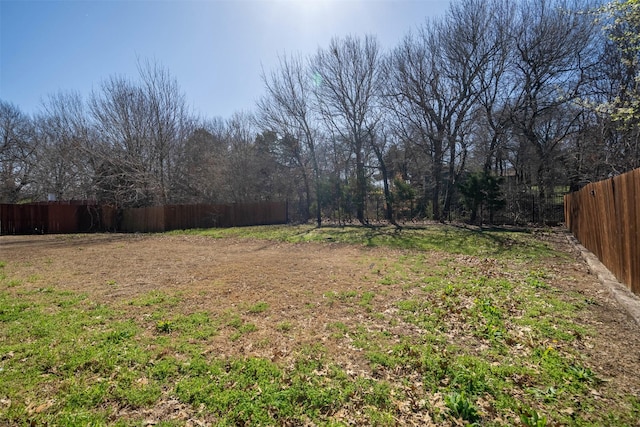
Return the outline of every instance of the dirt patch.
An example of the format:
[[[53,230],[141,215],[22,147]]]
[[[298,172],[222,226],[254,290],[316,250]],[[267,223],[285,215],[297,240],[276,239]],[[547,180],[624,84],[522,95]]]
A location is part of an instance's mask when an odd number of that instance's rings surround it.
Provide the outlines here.
[[[172,309],[176,313],[207,312],[217,317],[231,311],[246,315],[258,328],[249,340],[230,341],[224,333],[213,338],[210,350],[221,356],[250,355],[279,359],[288,355],[302,344],[323,343],[346,365],[360,364],[357,350],[350,354],[343,348],[332,348],[330,324],[342,323],[349,325],[363,321],[361,314],[355,315],[351,310],[331,305],[331,298],[351,292],[385,292],[385,307],[376,307],[376,311],[391,309],[404,292],[366,280],[365,276],[374,274],[377,260],[393,257],[395,251],[375,249],[368,250],[340,244],[289,244],[241,239],[215,239],[193,236],[141,235],[76,235],[72,236],[3,236],[0,259],[8,262],[7,276],[23,278],[26,287],[52,286],[56,289],[87,294],[89,299],[98,303],[117,304],[137,318],[148,315],[145,308],[131,303],[155,291],[171,296],[179,295],[179,301]],[[261,301],[269,306],[268,312],[252,314],[250,308]],[[292,325],[287,331],[279,332],[277,326],[286,322]],[[268,348],[260,348],[255,342],[270,342]]]

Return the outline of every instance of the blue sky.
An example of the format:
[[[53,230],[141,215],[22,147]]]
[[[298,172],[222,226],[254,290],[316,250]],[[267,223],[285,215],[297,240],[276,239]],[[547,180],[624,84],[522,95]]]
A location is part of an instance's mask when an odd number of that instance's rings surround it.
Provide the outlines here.
[[[0,0],[0,99],[13,103],[29,114],[36,113],[46,95],[76,90],[85,98],[109,76],[118,75],[137,80],[137,59],[158,61],[177,79],[192,109],[201,116],[229,118],[233,112],[252,110],[258,97],[262,94],[261,67],[268,71],[276,66],[278,54],[291,53],[314,54],[319,47],[326,47],[333,36],[376,34],[384,50],[395,46],[408,31],[417,29],[426,19],[444,14],[450,0],[155,0],[67,1]]]

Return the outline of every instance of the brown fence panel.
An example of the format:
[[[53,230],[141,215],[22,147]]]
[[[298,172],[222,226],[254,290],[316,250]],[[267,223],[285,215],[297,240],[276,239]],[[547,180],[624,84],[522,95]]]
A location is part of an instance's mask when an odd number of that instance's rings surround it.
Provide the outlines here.
[[[233,222],[233,226],[245,226],[252,225],[254,221],[253,220],[254,213],[253,204],[235,204],[231,206],[232,212]]]
[[[629,233],[626,232],[629,228],[631,217],[629,209],[629,201],[633,202],[633,199],[628,199],[631,195],[629,180],[630,176],[620,175],[611,180],[613,186],[612,191],[614,195],[615,210],[617,221],[615,221],[615,232],[614,245],[613,249],[617,255],[611,261],[614,266],[615,275],[624,283],[631,283],[629,254],[630,256]]]
[[[144,224],[139,231],[142,232],[161,232],[165,231],[164,212],[164,206],[160,206],[156,207],[150,207],[144,208]]]
[[[638,199],[640,196],[640,168],[619,177],[624,196],[621,206],[623,213],[623,226],[620,232],[622,257],[621,262],[621,271],[622,281],[630,286],[631,290],[640,296],[640,202]]]
[[[70,233],[115,230],[116,209],[89,203],[65,202],[54,202],[52,203],[17,204],[0,204],[0,234],[5,235],[13,234]]]
[[[196,206],[197,211],[194,214],[195,221],[192,228],[205,228],[222,227],[221,222],[223,222],[224,216],[228,214],[228,211],[224,205],[217,205],[205,204]]]
[[[74,233],[79,231],[78,226],[78,205],[52,204],[47,206],[48,210],[48,224],[47,233],[57,234]]]
[[[234,210],[235,226],[258,225],[266,225],[283,223],[287,223],[287,206],[285,202],[264,202],[260,203],[256,203],[239,205],[233,205]]]
[[[165,207],[165,230],[197,228],[226,227],[256,225],[279,224],[287,223],[287,202],[257,202],[253,203],[214,205],[169,205]]]
[[[261,224],[266,225],[284,223],[288,222],[288,207],[286,202],[273,202],[265,204],[265,208],[263,211],[263,217],[259,220],[261,220]]]
[[[18,205],[0,204],[0,234],[66,233],[104,231],[141,232],[160,232],[179,229],[223,227],[275,224],[287,223],[287,202],[262,202],[242,204],[210,205],[171,205],[141,208],[119,209],[109,206],[100,206],[89,203],[57,203],[46,203]]]
[[[633,220],[629,222],[632,224],[632,229],[629,235],[631,249],[630,253],[631,263],[631,274],[634,279],[631,281],[632,291],[640,296],[640,170],[635,170],[633,174],[632,183],[633,203],[630,203],[630,210],[635,213]]]
[[[119,227],[118,226],[118,210],[112,206],[102,205],[98,207],[99,222],[99,227],[100,231],[117,231]]]
[[[211,215],[215,223],[214,227],[231,227],[235,226],[234,205],[211,205]]]
[[[568,228],[584,246],[596,255],[618,280],[624,283],[635,293],[640,295],[640,168],[628,173],[606,180],[589,184],[580,190],[565,196],[565,220]]]
[[[144,233],[149,232],[160,232],[165,231],[164,212],[164,206],[157,206],[155,207],[133,208],[123,210],[122,222],[118,231],[131,232],[140,232]]]
[[[104,215],[108,214],[109,210],[109,206],[102,206],[95,204],[83,204],[77,206],[77,231],[82,233],[104,231],[112,229],[106,227],[114,220]]]
[[[16,234],[16,227],[14,215],[14,205],[4,204],[0,204],[0,235]]]
[[[144,208],[138,209],[127,209],[122,211],[120,220],[118,224],[118,228],[117,231],[128,232],[135,232],[137,226],[138,227],[140,222],[139,219],[140,216],[139,211]]]
[[[165,205],[164,210],[165,226],[167,230],[178,229],[182,229],[181,225],[183,222],[181,216],[182,213],[179,205]]]
[[[210,205],[200,204],[198,205],[169,205],[165,206],[165,230],[201,228],[224,227],[230,226],[233,222],[233,218],[229,217],[230,211],[226,205]]]
[[[28,204],[2,204],[0,207],[0,234],[39,234],[46,233],[49,224],[48,217],[48,208],[46,205]]]
[[[17,225],[16,223],[14,210],[16,206],[7,204],[0,204],[0,235],[11,234],[16,234]]]

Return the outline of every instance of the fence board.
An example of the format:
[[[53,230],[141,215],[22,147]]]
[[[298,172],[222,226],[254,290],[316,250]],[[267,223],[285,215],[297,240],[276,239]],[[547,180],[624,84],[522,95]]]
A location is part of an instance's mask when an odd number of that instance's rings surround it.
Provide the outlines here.
[[[585,247],[595,254],[610,271],[633,292],[640,295],[640,224],[640,168],[619,176],[587,185],[580,190],[565,196],[565,221],[568,228]]]

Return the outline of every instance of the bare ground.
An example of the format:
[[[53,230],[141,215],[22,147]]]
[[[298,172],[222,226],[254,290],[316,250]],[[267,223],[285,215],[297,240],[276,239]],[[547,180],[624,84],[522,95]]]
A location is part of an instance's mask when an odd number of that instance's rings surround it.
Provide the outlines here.
[[[371,369],[359,350],[346,340],[334,340],[329,325],[340,322],[353,329],[358,324],[372,330],[391,327],[362,311],[328,303],[327,298],[331,293],[372,291],[385,297],[373,299],[374,313],[393,312],[398,300],[407,300],[415,289],[399,286],[386,286],[367,278],[393,268],[393,259],[404,252],[386,248],[371,249],[333,243],[319,244],[290,244],[246,239],[215,239],[191,236],[145,235],[72,235],[70,236],[0,236],[0,260],[7,262],[5,269],[8,277],[23,278],[27,287],[53,286],[57,289],[85,293],[90,300],[119,307],[126,315],[144,324],[151,311],[128,303],[157,289],[168,295],[180,295],[180,299],[173,309],[178,313],[208,312],[212,316],[223,316],[231,310],[248,316],[258,329],[253,333],[236,340],[228,339],[233,330],[223,329],[211,339],[207,351],[216,356],[260,356],[285,364],[293,360],[296,351],[304,344],[322,343],[331,359],[353,374],[371,375]],[[570,260],[550,258],[545,267],[554,274],[549,283],[555,287],[578,292],[593,303],[581,315],[580,322],[597,330],[597,335],[579,341],[580,350],[594,371],[607,382],[607,386],[640,396],[640,328],[609,295],[562,233],[550,233],[544,238],[561,251],[571,254]],[[501,274],[499,262],[458,255],[431,253],[426,261],[435,266],[442,257],[457,257],[460,264],[482,264],[489,274]],[[163,417],[162,412],[190,411],[184,405],[168,400],[155,409],[155,416]],[[251,313],[250,307],[259,302],[267,302],[269,309],[262,313]],[[420,334],[402,325],[401,335]],[[286,322],[292,326],[286,330],[276,327]],[[148,327],[151,334],[155,324],[148,319]]]

